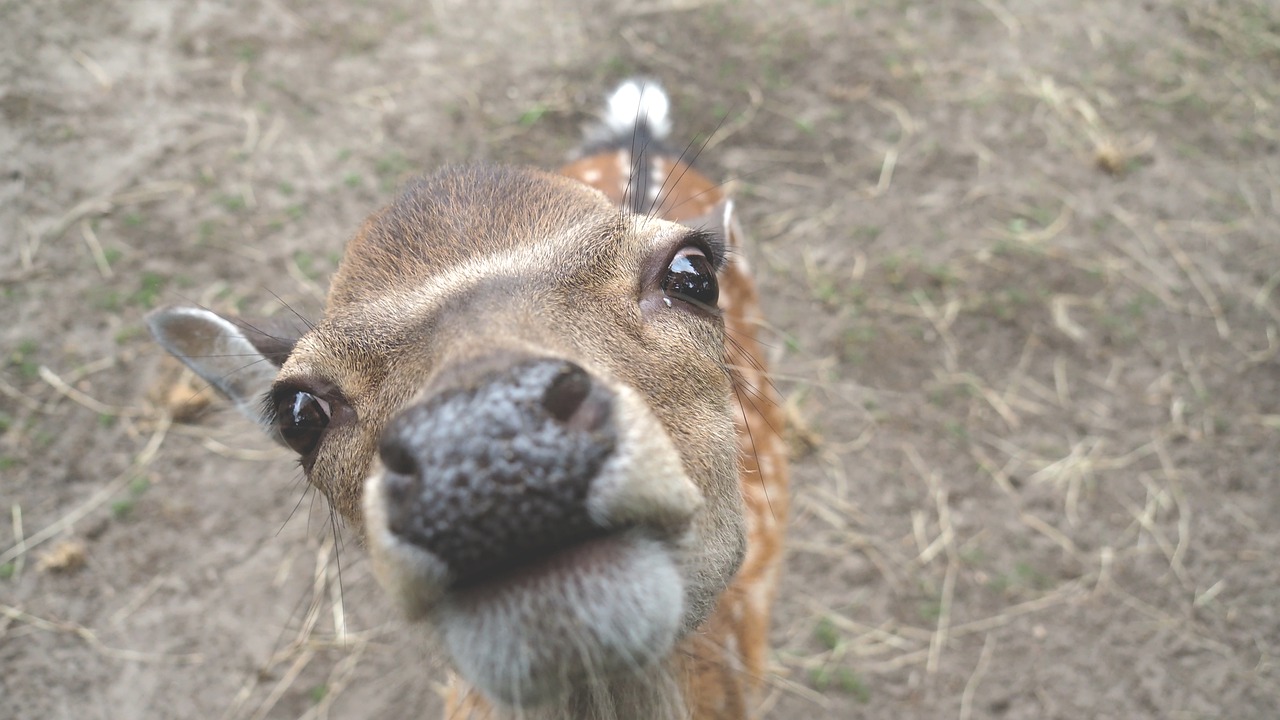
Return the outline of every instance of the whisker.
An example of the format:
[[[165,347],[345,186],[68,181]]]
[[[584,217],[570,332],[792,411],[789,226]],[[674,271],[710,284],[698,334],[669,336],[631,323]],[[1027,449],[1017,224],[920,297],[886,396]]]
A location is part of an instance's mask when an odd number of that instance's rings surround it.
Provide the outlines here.
[[[765,172],[769,168],[761,168],[750,171],[728,178],[724,181],[712,185],[706,189],[695,194],[673,206],[665,208],[664,214],[668,215],[683,207],[687,204],[695,201],[709,193],[721,191],[731,183],[745,179]]]
[[[631,212],[637,215],[642,215],[647,221],[647,216],[643,216],[641,212],[643,206],[647,177],[644,158],[652,139],[647,132],[638,153],[634,147],[635,137],[635,131],[633,131],[633,141],[631,171],[628,177],[627,191],[624,195],[624,203]],[[635,124],[635,128],[639,128],[639,120]]]
[[[739,377],[734,382],[735,389],[740,388],[748,391],[747,398],[751,407],[776,437],[784,437],[782,431],[771,423],[761,408],[755,401],[751,399],[753,396],[770,406],[776,408],[780,406],[770,397],[763,395],[746,380]]]
[[[777,518],[773,508],[771,499],[769,495],[767,486],[764,480],[762,468],[759,462],[759,453],[756,445],[752,428],[747,415],[745,405],[741,402],[742,396],[738,388],[735,384],[733,390],[739,399],[738,406],[742,415],[743,425],[747,431],[749,440],[752,448],[752,455],[755,461],[757,472],[760,476],[760,486],[765,495],[766,503],[769,508],[771,516],[776,520]]]
[[[765,424],[775,437],[783,437],[781,430],[773,425],[767,418],[755,401],[751,400],[751,393],[747,395],[748,403],[760,418],[764,420]],[[744,383],[738,387],[742,387],[749,384]],[[769,402],[777,407],[776,403]]]
[[[734,383],[748,393],[749,397],[765,403],[769,405],[776,405],[772,399],[764,394],[756,387],[741,377],[735,377]],[[759,406],[753,406],[753,409],[759,410]]]
[[[269,288],[262,288],[270,294],[303,323],[311,330],[315,330],[315,324],[301,314],[290,304]]]
[[[759,373],[773,393],[780,396],[782,393],[761,361],[757,360],[754,355],[741,346],[741,342],[727,335],[726,340],[731,346],[731,352],[726,354],[734,357],[726,357],[727,366],[734,369],[749,367]],[[743,366],[734,362],[738,359],[737,355],[744,358],[748,361],[748,366]]]
[[[675,168],[682,163],[685,156],[696,140],[696,135],[685,147],[681,152],[675,163],[672,164],[671,167],[650,204],[645,214],[651,217],[656,215],[660,217],[661,206],[659,205],[659,212],[655,214],[654,209],[660,198],[663,198],[668,184],[671,180]],[[672,185],[672,189],[678,186],[680,181],[687,172],[689,168],[689,164],[685,164],[685,168],[680,175]]]
[[[619,219],[625,219],[628,210],[629,200],[632,196],[634,179],[638,170],[636,163],[637,151],[637,142],[641,117],[643,112],[643,94],[648,82],[643,80],[640,87],[640,93],[636,108],[636,114],[631,127],[632,132],[629,151],[630,169],[627,179],[627,184],[623,194],[619,209]]]
[[[746,359],[750,367],[760,373],[768,382],[771,389],[781,394],[777,386],[772,382],[771,374],[760,359],[744,345],[743,341],[750,342],[754,341],[757,345],[761,344],[756,338],[744,332],[742,340],[734,337],[732,332],[727,332],[725,338],[730,347],[726,357],[726,361],[735,361],[739,358],[730,356],[740,356]]]
[[[289,513],[276,532],[277,538],[292,519],[301,505],[308,495],[317,492],[308,482],[300,494],[297,501]],[[302,482],[307,483],[304,474],[301,478]],[[295,478],[295,488],[298,483],[298,478]]]
[[[339,603],[343,606],[344,622],[344,628],[335,628],[335,632],[339,630],[345,635],[345,589],[343,579],[342,557],[343,541],[340,526],[340,520],[332,504],[330,502],[329,509],[330,526],[334,543],[334,556],[337,573]]]
[[[307,534],[311,536],[311,521],[314,514],[314,505],[317,494],[314,493],[310,495],[311,499],[307,516]]]
[[[727,332],[732,333],[737,333],[748,339],[755,341],[757,345],[772,350],[776,350],[782,346],[775,343],[767,342],[763,340],[757,335],[752,336],[745,330],[738,330],[726,328]],[[755,331],[768,330],[772,330],[767,326],[759,322],[753,323]],[[730,253],[737,252],[731,250]]]
[[[683,164],[684,168],[671,189],[678,187],[679,183],[697,160],[715,135],[723,126],[732,110],[728,110],[723,114],[715,127],[702,142],[695,154],[686,161],[685,157],[689,148],[696,142],[697,136],[693,138],[677,160],[677,164]],[[663,215],[663,206],[667,201],[663,200],[662,204],[658,204],[657,215]],[[661,196],[661,188],[658,195],[654,199],[655,204]],[[652,203],[648,211],[653,214],[653,207]],[[676,208],[671,208],[667,212],[672,212]]]

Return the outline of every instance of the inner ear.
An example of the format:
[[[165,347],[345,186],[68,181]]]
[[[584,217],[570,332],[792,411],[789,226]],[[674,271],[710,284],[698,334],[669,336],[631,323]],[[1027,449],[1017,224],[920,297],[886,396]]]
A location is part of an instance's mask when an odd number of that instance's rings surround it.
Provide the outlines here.
[[[173,307],[156,310],[147,316],[147,324],[159,344],[185,364],[220,393],[232,401],[241,413],[260,422],[260,404],[275,378],[279,367],[285,362],[305,328],[301,322],[284,319],[252,320],[226,317],[204,308]]]
[[[269,362],[277,368],[281,367],[290,355],[297,341],[309,329],[300,318],[272,318],[248,320],[244,318],[220,316],[238,327],[247,341]]]

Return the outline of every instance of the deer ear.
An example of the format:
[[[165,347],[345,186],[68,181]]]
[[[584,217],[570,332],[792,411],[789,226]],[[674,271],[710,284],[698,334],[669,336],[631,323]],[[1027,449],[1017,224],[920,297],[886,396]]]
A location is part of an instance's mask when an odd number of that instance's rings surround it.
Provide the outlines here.
[[[261,422],[261,402],[276,377],[278,369],[286,360],[305,329],[298,323],[273,319],[259,322],[225,317],[207,309],[188,307],[172,307],[155,310],[146,317],[150,331],[158,343],[231,401],[242,414],[257,422]]]

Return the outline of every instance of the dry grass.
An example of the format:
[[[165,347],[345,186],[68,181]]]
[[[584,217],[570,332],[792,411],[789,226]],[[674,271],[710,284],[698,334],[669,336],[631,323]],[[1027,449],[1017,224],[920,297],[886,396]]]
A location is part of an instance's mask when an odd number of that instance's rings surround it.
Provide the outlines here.
[[[30,182],[11,211],[18,233],[0,287],[15,310],[0,371],[0,454],[11,543],[0,549],[0,652],[10,676],[0,687],[38,710],[42,692],[82,709],[115,697],[136,662],[177,690],[149,692],[181,717],[394,717],[404,688],[434,688],[408,669],[422,651],[387,622],[353,547],[339,554],[320,509],[287,523],[302,494],[273,450],[207,407],[199,388],[165,371],[138,329],[148,305],[188,301],[261,315],[287,304],[314,315],[344,236],[416,169],[479,156],[554,165],[599,88],[627,72],[658,74],[675,93],[682,131],[725,125],[709,144],[709,168],[735,181],[763,280],[777,380],[789,397],[797,478],[788,575],[778,606],[775,671],[761,705],[775,717],[1265,717],[1279,702],[1275,456],[1280,450],[1280,267],[1280,134],[1280,17],[1265,0],[1141,4],[976,2],[952,6],[902,3],[657,3],[544,25],[545,7],[522,9],[487,36],[467,13],[388,2],[347,6],[272,4],[166,45],[113,29],[58,50],[67,74],[42,76],[52,107],[23,115],[20,100],[5,100],[31,152],[14,155]],[[73,572],[40,571],[34,558],[62,542],[84,544],[84,565]],[[171,54],[174,78],[139,76],[127,53],[140,46]],[[128,112],[148,98],[146,83],[168,88],[151,127]],[[72,657],[85,701],[49,668]],[[218,533],[240,533],[245,546],[228,550]]]

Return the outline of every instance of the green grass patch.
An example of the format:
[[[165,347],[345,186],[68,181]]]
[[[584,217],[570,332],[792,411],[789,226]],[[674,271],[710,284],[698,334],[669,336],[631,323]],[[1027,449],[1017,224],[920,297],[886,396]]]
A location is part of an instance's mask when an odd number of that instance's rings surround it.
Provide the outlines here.
[[[809,677],[811,685],[820,691],[835,690],[853,697],[863,704],[870,700],[870,691],[865,682],[854,671],[849,668],[841,666],[833,668],[827,667],[810,669]]]
[[[293,259],[298,268],[304,276],[311,280],[317,280],[321,273],[316,267],[316,259],[311,253],[300,250],[294,253]]]
[[[827,617],[822,617],[816,624],[813,632],[814,638],[828,650],[833,650],[840,644],[841,636],[838,629],[832,620]]]
[[[150,480],[143,476],[137,476],[130,481],[127,490],[127,496],[111,503],[110,508],[112,516],[117,520],[123,521],[129,519],[135,512],[138,502],[151,486]]]
[[[139,497],[147,491],[151,485],[149,480],[144,477],[140,476],[133,479],[128,486],[128,490],[131,495],[136,498]]]
[[[128,300],[129,304],[149,309],[155,306],[157,300],[169,282],[169,278],[154,272],[143,272],[138,290],[131,294]]]
[[[548,112],[548,108],[540,103],[536,103],[524,111],[520,116],[518,120],[519,124],[527,127],[535,124]]]
[[[932,598],[922,601],[917,606],[917,612],[919,617],[923,620],[930,623],[936,623],[941,614],[941,601],[936,598]]]
[[[400,151],[393,151],[375,160],[375,171],[380,179],[380,187],[385,192],[393,191],[402,178],[409,174],[412,168],[410,161]]]
[[[37,360],[39,353],[39,346],[35,341],[28,339],[20,342],[10,354],[8,365],[13,368],[26,380],[32,380],[39,376],[39,364]]]
[[[247,203],[243,195],[227,193],[218,196],[217,201],[222,207],[231,212],[239,212],[247,208]]]
[[[124,296],[115,288],[103,286],[93,286],[86,291],[86,299],[89,305],[94,309],[110,313],[119,312],[124,306]]]

